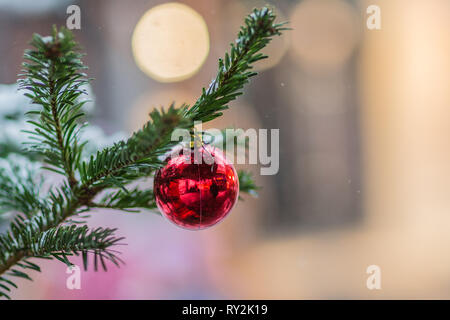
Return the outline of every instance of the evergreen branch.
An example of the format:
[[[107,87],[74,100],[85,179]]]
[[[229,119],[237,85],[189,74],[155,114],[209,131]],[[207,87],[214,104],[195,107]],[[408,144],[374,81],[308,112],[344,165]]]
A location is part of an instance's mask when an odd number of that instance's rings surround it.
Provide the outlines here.
[[[156,204],[154,194],[152,189],[142,190],[136,187],[132,190],[126,190],[120,189],[115,192],[106,194],[103,198],[98,204],[93,204],[94,207],[114,209],[124,210],[137,209],[156,209]]]
[[[157,158],[170,150],[178,141],[171,141],[172,132],[176,128],[190,128],[192,124],[191,120],[181,117],[187,106],[185,105],[178,109],[172,104],[167,111],[161,111],[155,110],[150,113],[151,120],[145,124],[143,128],[132,135],[128,140],[119,142],[110,147],[98,152],[96,156],[92,156],[89,162],[83,162],[80,168],[80,172],[82,184],[82,189],[86,190],[92,186],[97,187],[121,187],[125,184],[142,177],[147,176],[154,170],[161,166],[162,162]]]
[[[252,176],[252,173],[245,171],[241,170],[240,169],[238,173],[239,181],[239,189],[240,193],[244,192],[249,194],[253,196],[253,197],[257,197],[258,196],[258,192],[257,192],[260,188],[255,183]],[[241,196],[240,199],[242,199]]]
[[[82,55],[74,50],[78,49],[72,33],[64,28],[57,30],[55,26],[51,37],[42,37],[36,34],[32,38],[31,44],[35,49],[25,51],[23,67],[23,78],[19,80],[20,88],[26,91],[25,95],[31,99],[34,104],[40,105],[40,109],[27,112],[31,118],[28,122],[34,126],[34,130],[28,132],[32,141],[30,149],[43,156],[45,162],[54,167],[53,171],[66,175],[70,185],[74,187],[77,183],[74,170],[78,163],[84,146],[78,142],[78,134],[82,127],[77,120],[84,115],[81,109],[85,102],[78,102],[80,95],[85,92],[80,88],[87,83],[85,75],[79,71],[85,69],[80,59]]]
[[[31,257],[48,258],[52,251],[47,251],[48,255],[33,255],[38,251],[33,251],[33,249],[43,241],[47,234],[47,232],[59,227],[66,220],[85,211],[80,209],[81,205],[79,201],[73,193],[69,185],[65,184],[54,190],[50,190],[48,197],[48,201],[40,203],[40,211],[29,218],[19,215],[11,222],[9,229],[6,234],[0,235],[0,277],[5,278],[4,274],[9,270],[13,270],[8,275],[30,279],[24,272],[13,268],[14,266],[19,265],[26,259]],[[31,248],[33,244],[35,247]],[[0,296],[2,291],[0,290]]]
[[[9,269],[13,265],[20,261],[25,255],[26,244],[30,243],[34,239],[44,232],[56,227],[69,217],[77,213],[77,207],[75,201],[71,200],[69,193],[69,187],[65,187],[65,191],[52,191],[50,194],[50,201],[41,204],[40,212],[27,219],[19,214],[11,223],[9,229],[6,233],[0,236],[0,275]]]
[[[41,183],[40,179],[36,179],[34,170],[21,161],[17,161],[18,157],[14,157],[14,159],[7,159],[8,166],[0,168],[0,213],[12,211],[20,212],[29,218],[39,211],[42,205],[39,195],[39,191]]]
[[[94,260],[100,259],[101,264],[104,270],[106,269],[105,259],[110,261],[117,265],[122,261],[117,257],[115,252],[108,249],[112,246],[116,245],[125,238],[122,237],[118,238],[114,236],[116,229],[102,228],[98,228],[91,230],[85,225],[80,227],[74,225],[70,225],[51,229],[40,234],[36,241],[31,246],[28,255],[35,257],[42,257],[51,256],[62,261],[68,265],[72,265],[66,256],[83,254],[83,264],[87,270],[88,262],[88,257],[86,253],[90,252],[94,254]],[[98,271],[98,264],[94,261],[94,270]]]
[[[195,121],[201,121],[206,122],[222,115],[221,111],[229,108],[227,104],[243,93],[242,89],[249,79],[258,73],[251,71],[254,63],[268,57],[258,52],[262,49],[270,42],[273,36],[280,35],[282,31],[288,29],[283,27],[285,23],[277,24],[274,23],[276,17],[272,11],[267,8],[261,9],[255,9],[245,20],[245,25],[241,29],[235,42],[231,44],[231,49],[230,53],[226,53],[224,59],[219,59],[219,66],[217,76],[211,83],[207,89],[204,88],[200,97],[192,107],[188,110],[187,115]]]
[[[159,158],[179,142],[170,140],[175,128],[192,129],[195,120],[208,121],[221,115],[220,111],[226,109],[229,102],[241,94],[241,89],[255,73],[250,71],[253,63],[266,57],[258,52],[269,42],[272,36],[281,34],[283,24],[274,24],[275,17],[269,9],[255,10],[247,19],[229,53],[219,61],[219,74],[190,109],[186,104],[177,109],[173,105],[166,111],[155,111],[150,114],[150,120],[144,127],[129,138],[99,152],[88,161],[80,162],[85,142],[79,142],[78,134],[82,128],[78,121],[83,115],[81,108],[84,103],[77,100],[83,92],[80,87],[88,81],[80,70],[86,69],[80,61],[81,55],[75,51],[76,44],[71,33],[63,28],[59,31],[54,28],[52,36],[44,38],[35,34],[31,43],[35,50],[26,50],[23,79],[19,80],[21,88],[27,90],[26,95],[42,108],[29,112],[34,130],[29,132],[33,141],[30,150],[38,153],[53,171],[64,175],[67,180],[61,186],[53,188],[46,199],[39,199],[37,189],[31,188],[29,181],[18,182],[24,189],[14,189],[6,177],[0,175],[0,186],[6,186],[19,198],[9,203],[5,201],[6,208],[18,207],[24,212],[12,221],[7,232],[0,236],[0,295],[6,296],[11,287],[15,287],[14,283],[4,275],[29,279],[26,269],[40,270],[38,266],[30,262],[30,258],[55,258],[69,264],[67,256],[81,253],[86,268],[88,252],[94,252],[94,268],[100,262],[103,267],[106,259],[116,264],[120,261],[109,248],[121,241],[113,235],[114,229],[95,229],[89,232],[86,226],[60,226],[65,222],[95,206],[120,209],[155,208],[152,191],[126,190],[126,185],[151,174],[164,164]],[[253,191],[255,187],[248,175],[242,173],[241,181],[242,191]],[[96,204],[94,200],[98,194],[107,189],[118,189]],[[27,207],[20,208],[19,201],[24,201]],[[30,200],[35,195],[35,202]]]
[[[245,27],[242,27],[234,44],[231,44],[231,52],[226,54],[224,60],[219,59],[219,70],[217,76],[207,90],[203,88],[203,93],[194,105],[190,108],[185,104],[179,109],[175,109],[173,104],[167,113],[161,113],[155,110],[150,114],[151,120],[145,125],[143,129],[134,134],[128,141],[123,141],[100,152],[87,163],[83,163],[80,171],[83,183],[83,188],[88,188],[92,185],[123,187],[127,183],[147,175],[162,163],[156,159],[174,146],[178,142],[169,140],[174,128],[193,128],[194,121],[209,121],[221,115],[220,111],[228,108],[227,104],[241,94],[241,88],[257,73],[249,71],[253,63],[267,57],[258,52],[268,44],[273,36],[282,34],[284,24],[274,24],[275,16],[271,10],[264,8],[260,10],[255,9],[245,20]],[[149,169],[141,171],[143,167]]]
[[[36,235],[32,229],[26,230],[22,230],[15,236],[16,242],[6,242],[4,237],[0,238],[0,249],[7,250],[14,253],[14,259],[9,258],[0,269],[0,274],[7,272],[8,277],[0,276],[0,282],[4,282],[0,286],[0,293],[8,297],[5,291],[9,291],[10,286],[16,287],[10,277],[17,277],[32,280],[25,272],[29,269],[40,272],[39,266],[29,261],[31,257],[47,259],[56,259],[68,265],[72,265],[68,257],[75,255],[82,255],[84,268],[87,269],[89,253],[93,254],[94,266],[94,270],[98,270],[99,262],[104,270],[107,270],[106,261],[110,261],[117,266],[122,262],[115,252],[110,249],[110,247],[119,243],[124,238],[118,238],[114,236],[115,229],[111,229],[97,228],[90,231],[87,226],[79,226],[72,225],[52,228],[40,233]],[[0,258],[4,259],[3,254]]]

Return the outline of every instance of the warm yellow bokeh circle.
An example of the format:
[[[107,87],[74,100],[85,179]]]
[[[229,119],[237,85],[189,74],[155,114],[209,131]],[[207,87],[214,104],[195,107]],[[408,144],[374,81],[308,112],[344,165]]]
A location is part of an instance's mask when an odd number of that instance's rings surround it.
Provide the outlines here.
[[[183,80],[189,78],[198,71],[205,61],[209,52],[209,37],[208,28],[205,21],[201,15],[188,6],[180,3],[166,3],[154,7],[149,10],[141,17],[134,30],[132,38],[132,50],[136,63],[141,70],[155,80],[162,82],[174,82]]]

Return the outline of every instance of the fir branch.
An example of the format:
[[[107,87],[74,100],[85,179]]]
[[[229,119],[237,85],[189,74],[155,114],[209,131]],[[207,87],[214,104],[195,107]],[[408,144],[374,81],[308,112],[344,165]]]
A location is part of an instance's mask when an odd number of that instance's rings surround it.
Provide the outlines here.
[[[126,190],[121,189],[114,192],[106,194],[99,203],[91,205],[94,207],[132,211],[132,209],[156,209],[156,204],[154,194],[152,189],[141,190],[137,187],[131,190]]]
[[[14,235],[15,242],[6,242],[5,236],[0,238],[0,249],[15,253],[5,260],[3,255],[0,256],[4,263],[0,268],[0,274],[8,271],[6,275],[32,280],[25,272],[28,269],[40,272],[40,267],[36,264],[29,261],[30,257],[45,259],[56,259],[64,263],[69,266],[73,264],[67,258],[74,255],[82,255],[84,268],[87,269],[89,257],[89,253],[93,256],[94,266],[94,270],[98,270],[99,261],[103,270],[107,270],[106,260],[117,266],[122,262],[115,252],[110,249],[110,247],[118,244],[123,238],[118,238],[113,235],[116,229],[98,228],[91,230],[86,226],[80,226],[73,225],[52,228],[40,233],[36,236],[33,229],[13,229],[18,233]],[[14,283],[1,275],[0,280],[3,284],[0,287],[8,291],[9,286],[15,287]],[[2,293],[8,298],[7,293]],[[7,237],[12,238],[11,233]]]
[[[28,132],[34,142],[30,143],[31,149],[44,157],[45,162],[52,166],[51,170],[65,175],[73,188],[77,183],[74,171],[79,162],[83,147],[78,141],[78,135],[82,127],[76,120],[84,115],[81,109],[86,101],[78,102],[80,95],[85,92],[80,88],[87,83],[86,75],[80,71],[86,69],[80,60],[82,55],[76,51],[77,45],[71,32],[63,27],[58,31],[54,26],[51,37],[42,37],[36,34],[32,38],[31,44],[35,49],[25,51],[23,67],[23,78],[19,79],[20,88],[26,91],[25,95],[31,99],[34,104],[40,105],[39,109],[28,112],[28,116],[34,116],[38,119],[31,118],[28,122],[34,126],[34,130]]]
[[[207,89],[204,88],[200,97],[192,107],[187,112],[187,116],[192,117],[194,121],[201,121],[206,122],[214,119],[222,115],[221,111],[228,109],[227,104],[243,93],[242,89],[249,79],[258,73],[251,71],[254,63],[268,57],[258,52],[265,47],[271,40],[273,36],[281,35],[282,31],[289,29],[284,27],[285,23],[277,24],[274,22],[276,17],[273,12],[267,8],[255,9],[245,20],[245,25],[241,29],[235,42],[231,44],[231,49],[230,53],[226,53],[224,58],[219,60],[219,66],[217,76],[211,83]]]
[[[0,168],[0,213],[9,212],[22,212],[26,217],[30,217],[39,211],[42,205],[39,194],[41,183],[41,179],[37,177],[34,168],[31,168],[29,164],[19,157],[15,156],[5,160],[6,164],[5,166]]]
[[[16,286],[10,277],[30,278],[25,270],[40,270],[37,265],[29,261],[30,258],[55,258],[69,264],[67,257],[73,254],[81,254],[87,268],[87,252],[94,252],[94,267],[100,262],[103,267],[106,259],[116,264],[119,260],[110,248],[121,240],[113,235],[114,229],[95,229],[89,232],[86,226],[61,226],[77,216],[96,206],[125,210],[137,208],[155,208],[152,190],[142,191],[138,189],[127,190],[126,186],[130,183],[150,175],[163,164],[159,158],[178,143],[171,140],[172,132],[177,128],[192,129],[195,120],[208,121],[221,115],[221,111],[227,108],[227,104],[239,95],[244,85],[255,73],[250,71],[253,63],[266,57],[258,52],[269,42],[272,36],[281,34],[282,24],[274,24],[275,16],[269,9],[255,10],[247,19],[229,53],[219,61],[219,74],[190,109],[186,104],[177,109],[173,105],[166,111],[155,111],[150,114],[150,120],[144,127],[129,138],[99,152],[88,161],[81,162],[84,144],[79,138],[82,101],[78,99],[83,92],[80,87],[88,81],[80,70],[86,69],[80,61],[81,55],[76,52],[76,44],[71,33],[63,28],[59,31],[54,28],[52,37],[33,36],[32,45],[35,49],[25,51],[24,76],[19,83],[33,103],[40,105],[40,109],[29,113],[34,130],[29,132],[34,140],[30,150],[38,153],[52,170],[65,176],[66,180],[62,185],[52,188],[45,199],[40,199],[38,191],[30,187],[30,181],[19,182],[23,189],[14,189],[4,176],[0,176],[0,186],[8,186],[18,199],[5,205],[23,210],[12,222],[7,232],[0,236],[0,295],[8,296],[6,292]],[[256,188],[247,174],[241,174],[241,186],[243,191],[252,191]],[[113,189],[97,204],[95,199],[101,192]],[[27,207],[17,205],[22,199]],[[30,201],[34,194],[36,202]]]
[[[253,197],[257,197],[258,195],[258,191],[260,188],[255,183],[252,176],[252,173],[243,170],[239,170],[238,174],[239,180],[239,189],[240,193],[244,192],[249,194],[253,196]],[[241,196],[240,199],[242,199]]]
[[[241,28],[235,44],[231,44],[231,52],[226,54],[224,60],[220,59],[218,74],[207,90],[203,88],[203,93],[194,105],[190,109],[186,104],[176,110],[172,104],[167,113],[161,113],[155,110],[150,114],[151,120],[145,125],[143,129],[134,134],[128,141],[123,141],[100,152],[87,163],[83,163],[81,174],[84,188],[88,188],[92,185],[98,183],[102,186],[108,185],[122,187],[127,183],[145,176],[155,169],[155,164],[161,165],[157,158],[160,155],[171,149],[176,142],[170,141],[171,132],[176,128],[193,128],[194,121],[209,121],[221,115],[220,111],[228,108],[227,104],[241,94],[241,88],[257,73],[249,71],[253,63],[267,57],[258,52],[268,44],[273,36],[278,35],[285,29],[283,24],[274,24],[275,16],[271,10],[264,8],[260,10],[256,9],[245,20],[245,26]],[[139,171],[143,167],[151,170]],[[160,124],[168,125],[169,130]]]
[[[96,156],[92,156],[89,162],[83,162],[80,168],[80,172],[82,184],[82,189],[85,190],[91,187],[121,187],[125,184],[149,175],[154,170],[161,166],[162,162],[157,158],[171,149],[178,141],[171,141],[172,132],[176,128],[190,128],[192,124],[190,120],[182,117],[182,114],[187,107],[185,104],[177,110],[172,104],[167,111],[161,111],[155,110],[150,113],[151,120],[145,124],[143,128],[132,135],[128,140],[119,142],[110,147],[98,152]]]

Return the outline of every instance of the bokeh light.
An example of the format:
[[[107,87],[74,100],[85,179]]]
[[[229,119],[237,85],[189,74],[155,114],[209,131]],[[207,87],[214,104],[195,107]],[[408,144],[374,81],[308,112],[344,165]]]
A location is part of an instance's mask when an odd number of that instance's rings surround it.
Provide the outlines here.
[[[292,38],[293,40],[292,47],[296,62],[300,63],[303,70],[312,72],[312,73],[332,71],[338,69],[345,64],[351,56],[359,38],[358,23],[358,16],[354,8],[347,3],[341,0],[307,0],[298,4],[295,8],[291,16]]]
[[[187,5],[176,3],[168,3],[156,6],[149,10],[141,17],[134,30],[132,38],[132,50],[136,63],[141,70],[149,76],[154,79],[161,82],[175,82],[187,79],[196,73],[204,63],[209,53],[209,37],[208,28],[204,20],[201,15]]]

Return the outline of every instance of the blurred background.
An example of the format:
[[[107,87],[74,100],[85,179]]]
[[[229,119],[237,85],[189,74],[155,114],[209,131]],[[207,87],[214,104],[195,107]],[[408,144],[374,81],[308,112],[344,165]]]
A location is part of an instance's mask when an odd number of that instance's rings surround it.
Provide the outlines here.
[[[169,105],[172,101],[193,103],[215,75],[218,60],[233,41],[244,18],[255,7],[270,5],[277,13],[280,21],[289,20],[293,30],[276,39],[265,51],[271,58],[258,64],[259,75],[245,88],[245,95],[235,102],[222,118],[209,123],[208,127],[222,128],[226,127],[280,129],[280,170],[276,176],[260,176],[258,166],[249,166],[262,189],[258,200],[247,196],[221,224],[201,232],[187,231],[176,227],[157,214],[145,212],[139,214],[101,211],[93,213],[90,224],[119,228],[119,234],[126,237],[127,246],[121,248],[126,265],[119,269],[112,268],[106,273],[82,272],[82,290],[66,289],[66,267],[58,262],[47,263],[33,282],[22,282],[12,297],[22,299],[192,299],[210,298],[251,299],[450,298],[450,1],[446,0],[226,0],[185,0],[181,11],[154,9],[159,5],[170,1],[138,0],[79,0],[0,0],[0,108],[11,108],[12,103],[20,103],[8,84],[16,82],[23,53],[33,33],[49,34],[53,24],[66,25],[68,5],[75,4],[81,8],[81,29],[73,32],[87,54],[84,61],[89,68],[95,102],[90,121],[99,128],[90,132],[92,140],[106,141],[130,134],[144,123],[150,110]],[[366,8],[374,3],[381,8],[381,30],[368,30]],[[366,286],[368,265],[378,265],[381,270],[381,290],[369,290]],[[19,138],[19,133],[0,121],[0,137]]]

